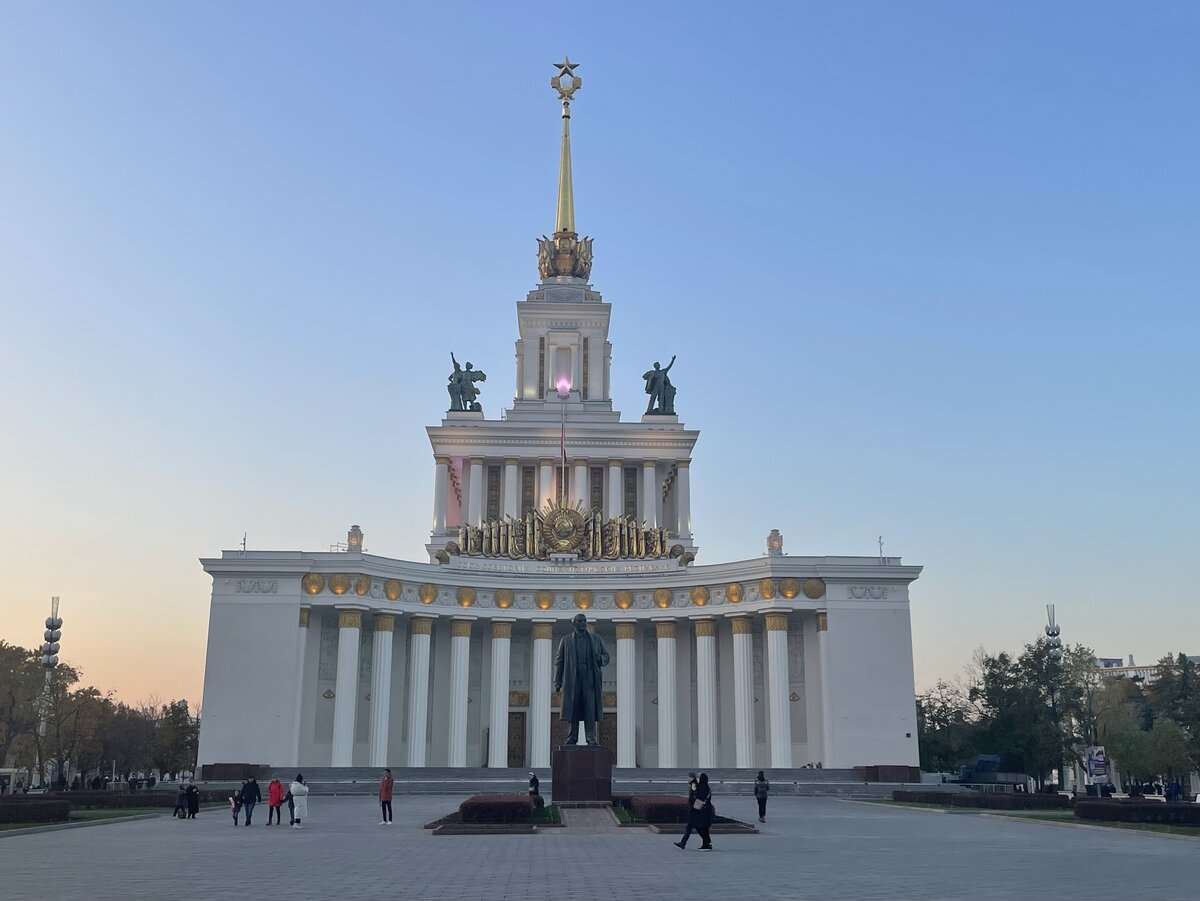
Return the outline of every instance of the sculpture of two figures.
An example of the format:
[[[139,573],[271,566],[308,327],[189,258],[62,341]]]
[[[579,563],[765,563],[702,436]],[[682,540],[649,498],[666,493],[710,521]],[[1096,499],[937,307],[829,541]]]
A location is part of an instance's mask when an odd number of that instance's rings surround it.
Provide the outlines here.
[[[472,369],[472,362],[467,362],[465,368],[461,367],[455,358],[451,352],[454,371],[449,375],[447,389],[451,400],[450,411],[466,411],[481,412],[482,408],[476,399],[480,393],[479,389],[475,386],[475,381],[486,381],[486,375],[483,371]]]
[[[671,361],[665,369],[660,367],[660,363],[656,361],[652,369],[644,373],[645,385],[645,391],[649,396],[649,400],[646,413],[651,414],[674,415],[674,399],[676,390],[669,380],[668,373],[676,360],[673,354]]]

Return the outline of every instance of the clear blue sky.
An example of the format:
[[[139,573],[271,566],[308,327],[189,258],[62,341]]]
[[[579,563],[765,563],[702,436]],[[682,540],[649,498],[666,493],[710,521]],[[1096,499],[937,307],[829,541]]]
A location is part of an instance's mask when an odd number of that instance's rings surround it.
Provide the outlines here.
[[[1196,602],[1200,180],[1200,7],[1192,3],[505,4],[153,3],[7,3],[0,12],[0,379],[0,638],[31,645],[51,594],[63,596],[64,652],[98,685],[131,697],[199,697],[210,587],[195,558],[235,546],[324,549],[359,522],[372,552],[419,560],[431,517],[432,462],[422,426],[440,419],[450,350],[490,373],[481,401],[492,418],[511,398],[515,304],[536,282],[534,238],[553,229],[559,118],[548,80],[564,51],[583,63],[573,131],[577,224],[596,240],[593,282],[612,305],[616,405],[632,418],[644,402],[640,372],[675,352],[681,418],[702,432],[693,467],[693,517],[704,563],[757,556],[775,526],[793,554],[872,554],[881,533],[889,553],[926,566],[912,601],[918,684],[957,673],[976,647],[1014,648],[1038,635],[1047,602],[1058,603],[1065,639],[1146,661],[1172,649],[1200,652],[1200,606]]]

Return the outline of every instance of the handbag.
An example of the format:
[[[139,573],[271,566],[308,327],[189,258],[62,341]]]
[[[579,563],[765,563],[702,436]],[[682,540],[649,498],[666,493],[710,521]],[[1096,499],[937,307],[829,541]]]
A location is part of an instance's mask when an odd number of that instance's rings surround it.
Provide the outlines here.
[[[705,802],[699,799],[695,799],[693,802],[693,809],[698,810],[704,810]]]

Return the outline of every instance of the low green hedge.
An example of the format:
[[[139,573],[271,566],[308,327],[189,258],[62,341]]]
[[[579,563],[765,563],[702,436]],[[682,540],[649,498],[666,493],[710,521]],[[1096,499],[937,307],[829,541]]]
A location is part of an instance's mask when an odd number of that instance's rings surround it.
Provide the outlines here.
[[[1074,813],[1079,819],[1134,823],[1171,824],[1193,826],[1200,826],[1200,805],[1192,803],[1175,803],[1081,799],[1074,804]]]
[[[77,809],[164,808],[169,811],[175,806],[177,794],[175,790],[154,791],[81,791],[56,793],[52,795],[43,796],[67,801]],[[199,789],[199,803],[226,802],[232,790]]]
[[[0,824],[65,822],[69,818],[71,806],[67,801],[40,797],[25,797],[18,800],[5,798],[0,800]]]
[[[462,823],[529,823],[534,809],[533,799],[527,795],[476,795],[461,803],[459,809]]]
[[[952,794],[951,806],[957,808],[968,808],[1002,810],[1066,810],[1071,808],[1071,799],[1058,794],[1006,793],[981,793],[969,791]]]
[[[689,812],[687,798],[676,795],[633,795],[629,803],[629,809],[635,819],[653,823],[687,823]]]
[[[894,790],[892,794],[892,800],[899,802],[932,804],[944,806],[950,806],[954,792],[930,790],[926,791],[912,790]]]

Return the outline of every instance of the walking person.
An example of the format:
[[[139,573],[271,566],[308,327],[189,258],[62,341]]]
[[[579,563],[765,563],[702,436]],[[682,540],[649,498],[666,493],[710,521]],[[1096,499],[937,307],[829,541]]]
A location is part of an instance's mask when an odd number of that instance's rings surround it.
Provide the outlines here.
[[[254,806],[262,800],[261,792],[255,777],[250,777],[243,787],[241,801],[246,813],[245,824],[250,827]]]
[[[766,808],[770,785],[762,770],[758,771],[754,787],[754,795],[757,801],[758,807],[758,818],[760,823],[765,822]]]
[[[181,784],[177,791],[174,808],[172,814],[172,818],[186,818],[187,796],[185,786]]]
[[[272,817],[274,817],[275,825],[281,825],[281,809],[284,799],[285,792],[282,784],[277,778],[273,778],[268,787],[268,825],[272,825]]]
[[[694,800],[691,806],[690,815],[695,817],[695,829],[702,841],[699,851],[713,851],[710,834],[710,828],[715,814],[715,810],[712,803],[712,795],[707,774],[702,772],[699,777]]]
[[[381,780],[378,795],[381,807],[382,818],[379,825],[392,825],[392,801],[394,780],[390,769],[385,769],[385,773]]]
[[[302,819],[308,816],[308,801],[309,789],[302,775],[298,773],[290,788],[290,793],[292,797],[294,807],[293,828],[302,828]]]
[[[695,772],[688,772],[688,782],[689,792],[687,802],[688,817],[685,826],[684,832],[680,841],[673,843],[681,849],[685,849],[688,840],[693,830],[693,819],[691,813],[696,796],[697,782],[697,777]]]
[[[187,801],[187,819],[195,819],[199,806],[199,790],[197,786],[189,781],[186,791]]]
[[[244,790],[244,786],[240,789],[236,789],[230,797],[229,801],[232,815],[233,823],[235,827],[239,825],[239,816],[242,804],[242,794]]]

